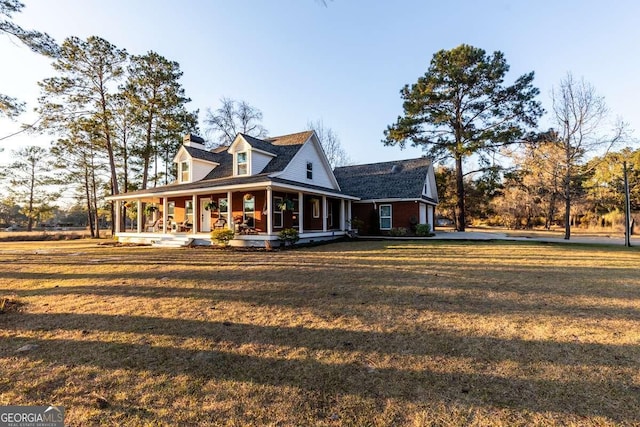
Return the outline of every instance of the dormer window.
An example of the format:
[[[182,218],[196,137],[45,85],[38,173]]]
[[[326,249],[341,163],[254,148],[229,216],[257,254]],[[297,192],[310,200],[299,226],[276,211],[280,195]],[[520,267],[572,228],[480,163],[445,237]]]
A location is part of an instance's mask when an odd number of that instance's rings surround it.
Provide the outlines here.
[[[236,160],[237,166],[236,175],[247,175],[248,173],[248,165],[247,152],[240,152],[236,154]]]
[[[313,163],[311,162],[307,162],[306,165],[306,171],[307,179],[313,179]]]
[[[189,163],[188,161],[184,161],[180,163],[180,174],[181,182],[189,182]]]

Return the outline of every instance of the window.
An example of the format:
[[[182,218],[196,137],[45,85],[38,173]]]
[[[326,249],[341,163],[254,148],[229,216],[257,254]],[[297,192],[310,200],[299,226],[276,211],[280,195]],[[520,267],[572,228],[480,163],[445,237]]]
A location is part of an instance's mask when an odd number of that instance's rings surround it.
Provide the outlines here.
[[[295,198],[293,199],[292,200],[294,205],[293,209],[292,220],[292,227],[295,228],[299,228],[299,216],[301,205],[299,205],[298,200],[299,199]]]
[[[306,165],[306,171],[307,179],[313,179],[313,163],[309,162],[307,162]]]
[[[190,200],[185,202],[185,219],[188,224],[193,224],[193,202],[194,201]]]
[[[244,216],[243,214],[244,223],[249,227],[255,227],[255,197],[251,196],[251,197],[244,196],[243,199],[243,210]]]
[[[227,198],[219,198],[218,204],[219,212],[220,214],[229,212],[228,211],[228,203]]]
[[[379,205],[380,230],[390,230],[392,227],[392,210],[391,205]]]
[[[279,208],[282,204],[283,202],[283,198],[281,197],[274,197],[273,204],[274,207],[273,212],[273,225],[275,228],[279,228],[283,227],[283,211]]]
[[[327,212],[328,222],[328,226],[331,227],[333,226],[333,205],[330,200],[327,204]]]
[[[189,182],[189,162],[187,161],[183,161],[180,166],[181,172],[181,182]]]
[[[244,175],[248,174],[248,166],[247,153],[245,152],[241,152],[236,154],[237,170],[236,175]]]
[[[316,198],[312,198],[314,199],[311,199],[312,205],[312,212],[313,218],[319,218],[320,216],[320,200]]]

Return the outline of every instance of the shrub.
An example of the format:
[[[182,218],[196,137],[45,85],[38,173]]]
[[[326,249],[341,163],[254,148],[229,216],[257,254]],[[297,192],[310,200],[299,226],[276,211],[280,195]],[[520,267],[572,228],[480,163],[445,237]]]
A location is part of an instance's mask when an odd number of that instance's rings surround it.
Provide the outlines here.
[[[388,231],[389,236],[398,237],[406,236],[409,230],[405,227],[399,227],[397,228],[393,228]]]
[[[430,235],[431,229],[431,225],[429,224],[417,224],[416,227],[416,235],[419,236],[426,236]]]
[[[216,229],[211,232],[211,238],[220,244],[224,246],[228,246],[230,240],[234,239],[235,234],[234,230],[230,229],[222,228],[224,229]]]
[[[289,244],[292,245],[296,243],[299,239],[299,235],[298,231],[292,228],[286,228],[281,231],[278,235],[279,240],[285,244],[285,245]]]
[[[359,232],[363,232],[364,226],[364,221],[356,217],[354,217],[349,221],[352,230],[358,230]]]

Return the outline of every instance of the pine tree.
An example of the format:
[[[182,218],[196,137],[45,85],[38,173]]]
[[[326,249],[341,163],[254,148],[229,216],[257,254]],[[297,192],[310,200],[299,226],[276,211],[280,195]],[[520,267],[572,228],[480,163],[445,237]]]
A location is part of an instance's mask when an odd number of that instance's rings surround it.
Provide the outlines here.
[[[543,109],[535,99],[540,91],[532,85],[534,72],[520,76],[511,86],[504,85],[504,79],[509,67],[502,53],[497,51],[487,56],[484,50],[467,45],[462,45],[450,50],[441,50],[435,54],[426,73],[413,86],[406,85],[400,92],[403,101],[404,115],[386,130],[384,144],[404,147],[408,140],[414,146],[423,147],[433,159],[453,158],[455,162],[457,197],[456,228],[463,232],[465,228],[465,209],[463,161],[473,154],[481,154],[493,151],[504,145],[519,142],[525,134],[525,127],[534,127]]]

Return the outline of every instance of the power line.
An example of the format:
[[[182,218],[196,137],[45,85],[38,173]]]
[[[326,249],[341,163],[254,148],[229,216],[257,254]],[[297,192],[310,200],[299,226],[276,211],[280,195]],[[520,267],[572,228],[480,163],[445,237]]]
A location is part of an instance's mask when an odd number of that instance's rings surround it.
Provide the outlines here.
[[[0,141],[10,138],[26,131],[32,128],[40,121],[42,117],[39,117],[36,121],[29,125],[24,126],[22,129],[12,134],[2,137],[0,137]]]

